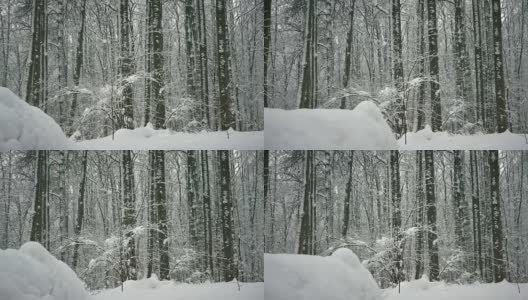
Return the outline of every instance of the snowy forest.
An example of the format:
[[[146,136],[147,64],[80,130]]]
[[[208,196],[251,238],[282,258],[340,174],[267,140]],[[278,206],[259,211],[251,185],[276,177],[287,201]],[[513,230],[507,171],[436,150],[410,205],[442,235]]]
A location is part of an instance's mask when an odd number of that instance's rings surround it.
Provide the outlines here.
[[[429,283],[440,282],[464,285],[499,282],[527,283],[528,279],[526,253],[528,225],[524,220],[527,215],[528,161],[526,152],[480,151],[278,151],[270,153],[269,190],[270,207],[266,211],[266,253],[280,253],[276,256],[266,254],[265,265],[266,299],[317,299],[324,295],[335,295],[335,299],[380,299],[372,296],[376,282],[382,289],[426,290]],[[342,248],[350,249],[358,256],[364,267],[362,274],[359,260],[355,266],[347,257],[345,262],[351,264],[354,272],[340,274],[340,267],[332,268],[334,261],[328,260],[324,263],[298,255],[282,257],[283,253],[314,255],[319,258],[333,258],[333,253],[343,257]],[[511,294],[521,296],[513,285],[509,294],[497,286],[486,292],[481,289],[466,294],[468,298],[491,299],[524,299],[507,297]],[[421,299],[439,294],[452,299],[462,299],[463,292],[446,293],[444,289],[435,290],[430,286],[429,295],[402,294],[402,299]],[[347,283],[354,286],[357,297],[347,298],[340,295]],[[298,280],[310,282],[300,288],[284,277],[285,271]],[[287,289],[296,290],[287,297],[280,295]],[[375,283],[367,282],[370,276]],[[298,295],[312,295],[307,298]],[[357,290],[366,291],[364,295]],[[327,281],[326,276],[333,278]]]
[[[242,152],[220,151],[152,151],[146,152],[114,151],[24,151],[2,153],[0,157],[1,175],[1,234],[0,248],[18,248],[29,240],[39,242],[54,256],[68,265],[90,290],[108,289],[121,286],[126,280],[137,280],[151,277],[183,283],[229,282],[236,278],[241,282],[263,282],[263,226],[262,153],[252,151]],[[17,271],[13,270],[11,276],[17,276]]]
[[[198,133],[204,131],[261,131],[263,127],[263,6],[261,1],[215,1],[193,0],[179,1],[143,0],[102,1],[83,0],[69,1],[63,0],[1,0],[0,5],[0,50],[1,54],[0,75],[0,86],[5,87],[29,104],[39,108],[52,118],[63,130],[67,137],[74,136],[76,140],[109,136],[121,129],[132,129],[149,126],[155,129],[168,129],[178,132]]]
[[[324,126],[329,131],[341,130],[351,141],[349,149],[358,149],[364,140],[346,134],[350,127],[361,126],[374,127],[381,120],[373,120],[371,124],[360,118],[368,114],[358,103],[366,101],[373,102],[381,112],[394,137],[400,139],[424,130],[464,135],[503,133],[526,133],[528,129],[527,83],[528,67],[526,53],[528,3],[524,0],[458,0],[448,1],[426,0],[405,1],[395,0],[321,0],[291,1],[277,0],[274,6],[273,29],[271,101],[266,112],[266,125],[279,122],[277,131],[269,135],[272,141],[283,127],[292,127],[290,139],[295,138],[295,133],[304,130],[314,132],[317,126]],[[291,149],[323,149],[327,139],[323,133],[310,146]],[[347,118],[339,119],[340,110],[357,110],[358,116],[349,113]],[[295,116],[305,122],[298,126],[287,124]],[[496,149],[505,149],[508,145],[497,143]],[[290,110],[289,114],[282,115],[277,109]],[[388,145],[382,149],[393,150],[395,145]],[[477,147],[482,141],[475,140],[472,145]],[[313,109],[312,114],[298,109]],[[415,143],[412,138],[401,143]],[[367,146],[364,150],[381,149]]]

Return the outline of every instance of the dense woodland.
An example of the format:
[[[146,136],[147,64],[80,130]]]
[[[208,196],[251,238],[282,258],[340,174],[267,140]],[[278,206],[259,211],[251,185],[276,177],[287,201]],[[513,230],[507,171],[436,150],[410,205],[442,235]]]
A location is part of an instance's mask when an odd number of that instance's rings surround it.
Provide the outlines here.
[[[520,151],[509,152],[487,151],[418,151],[411,152],[383,151],[279,151],[269,153],[269,183],[264,193],[269,193],[269,205],[266,211],[266,252],[328,255],[341,246],[350,248],[361,258],[382,287],[395,285],[404,280],[410,281],[426,275],[432,281],[442,280],[461,283],[476,282],[499,282],[505,279],[511,282],[528,282],[527,260],[528,224],[523,220],[527,215],[526,197],[528,186],[528,153]]]
[[[243,131],[262,130],[263,123],[264,64],[263,60],[264,50],[263,32],[266,27],[269,34],[269,17],[265,27],[262,1],[191,0],[179,1],[145,0],[96,1],[92,0],[1,0],[0,5],[0,86],[7,87],[29,103],[40,108],[53,117],[67,135],[85,139],[109,135],[121,128],[133,129],[151,123],[155,129],[166,128],[179,131],[224,130],[231,128]],[[268,12],[272,2],[265,1]]]
[[[120,151],[28,151],[1,153],[0,158],[1,175],[0,190],[1,205],[0,220],[0,249],[17,248],[28,240],[40,242],[55,256],[69,265],[91,289],[118,287],[123,281],[155,276],[161,279],[171,279],[179,282],[230,281],[235,278],[241,281],[263,281],[263,227],[262,152],[201,151],[173,152],[154,151],[142,152]]]
[[[330,108],[353,109],[360,101],[369,100],[378,103],[397,138],[406,132],[417,131],[429,125],[433,131],[447,131],[461,133],[513,131],[526,133],[528,129],[527,78],[528,64],[526,54],[528,4],[526,0],[419,0],[415,1],[383,0],[368,1],[360,0],[278,0],[274,6],[272,31],[273,39],[272,53],[271,100],[269,107],[290,109],[301,108]]]

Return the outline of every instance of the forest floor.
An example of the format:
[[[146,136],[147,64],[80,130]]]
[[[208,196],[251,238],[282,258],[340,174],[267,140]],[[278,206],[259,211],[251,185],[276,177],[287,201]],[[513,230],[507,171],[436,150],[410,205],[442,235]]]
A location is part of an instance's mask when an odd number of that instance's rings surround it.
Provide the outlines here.
[[[264,283],[241,283],[237,284],[236,282],[222,283],[186,284],[179,284],[168,281],[161,281],[151,278],[149,279],[134,281],[129,281],[125,282],[123,291],[119,288],[109,290],[105,290],[95,293],[92,298],[95,300],[141,300],[145,299],[168,300],[248,300],[264,300]]]

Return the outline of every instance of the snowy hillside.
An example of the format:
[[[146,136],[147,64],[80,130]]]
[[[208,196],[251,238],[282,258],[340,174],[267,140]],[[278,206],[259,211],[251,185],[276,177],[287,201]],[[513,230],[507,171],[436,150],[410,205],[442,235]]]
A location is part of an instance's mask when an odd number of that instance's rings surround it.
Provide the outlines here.
[[[332,149],[336,150],[343,149],[373,150],[386,149],[396,149],[398,146],[390,128],[385,121],[379,109],[373,102],[366,101],[361,103],[353,110],[321,109],[313,110],[307,109],[295,110],[265,109],[265,143],[266,149],[277,150],[322,149]]]

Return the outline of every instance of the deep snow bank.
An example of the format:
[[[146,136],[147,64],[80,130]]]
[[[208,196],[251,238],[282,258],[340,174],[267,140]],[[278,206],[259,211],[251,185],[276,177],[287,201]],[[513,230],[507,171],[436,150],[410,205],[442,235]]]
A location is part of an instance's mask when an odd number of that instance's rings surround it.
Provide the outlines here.
[[[262,131],[258,132],[240,132],[232,130],[221,132],[212,132],[188,133],[176,132],[168,130],[154,130],[150,124],[147,126],[131,130],[127,129],[121,129],[115,132],[114,137],[110,136],[92,140],[88,140],[77,143],[75,146],[81,149],[92,150],[176,150],[262,150],[264,142],[264,135]]]
[[[446,132],[433,132],[429,126],[422,130],[414,133],[407,133],[407,141],[404,136],[397,141],[401,150],[494,150],[498,149],[505,150],[528,150],[528,135],[518,134],[514,134],[508,131],[500,134],[487,134],[479,133],[472,135],[452,135]]]
[[[71,145],[59,125],[48,115],[38,108],[30,105],[22,100],[7,88],[0,87],[0,151],[13,150],[52,149],[70,149]]]
[[[136,281],[126,281],[124,284],[124,292],[119,288],[103,291],[95,295],[95,300],[141,300],[145,299],[168,300],[264,300],[264,283],[240,283],[240,290],[239,292],[237,282],[221,283],[189,284],[177,284],[170,281],[160,281],[153,277]]]
[[[349,249],[340,248],[328,257],[285,254],[265,254],[265,298],[276,300],[319,300],[323,299],[336,300],[374,300],[379,299],[380,291],[371,274],[361,264],[357,256]]]
[[[383,290],[383,300],[421,300],[425,299],[432,300],[463,300],[468,299],[491,300],[503,299],[506,300],[524,300],[528,299],[528,284],[520,284],[518,289],[517,284],[511,283],[504,281],[500,283],[490,283],[482,284],[478,283],[466,285],[448,284],[441,282],[429,282],[426,276],[421,279],[409,282],[402,282],[400,292],[398,295],[398,288],[387,289]]]
[[[28,242],[22,246],[19,250],[10,249],[6,250],[0,250],[0,299],[5,300],[88,300],[89,296],[85,291],[82,283],[68,266],[54,257],[43,247],[39,243],[33,242]]]
[[[289,111],[277,109],[265,109],[265,148],[272,150],[298,150],[303,149],[326,150],[352,149],[363,150],[397,149],[398,145],[391,130],[375,103],[368,101],[363,101],[353,110],[323,109],[302,109]]]

